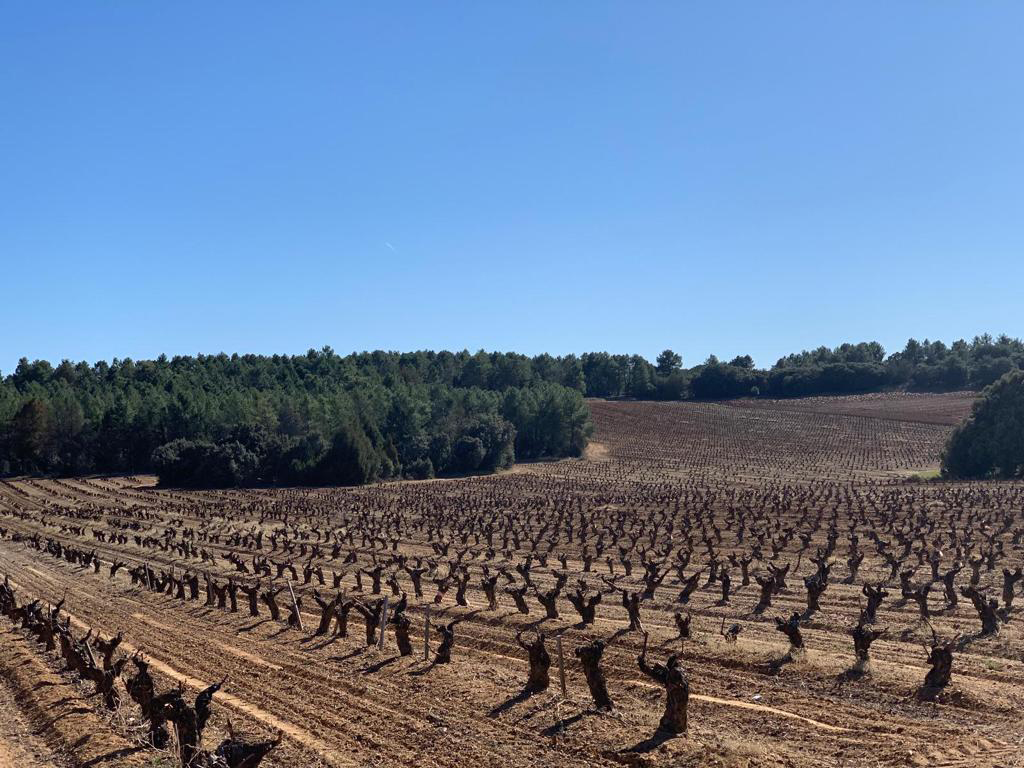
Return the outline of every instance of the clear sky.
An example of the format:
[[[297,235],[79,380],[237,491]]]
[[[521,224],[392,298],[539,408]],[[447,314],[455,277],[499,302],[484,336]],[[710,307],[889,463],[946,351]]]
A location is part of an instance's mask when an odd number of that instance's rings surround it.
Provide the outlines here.
[[[205,352],[299,353],[328,344],[336,350],[470,348],[560,353],[603,350],[653,355],[671,346],[692,366],[708,355],[750,354],[762,365],[801,348],[874,338],[894,350],[911,335],[949,340],[984,332],[1024,333],[1024,2],[508,2],[19,2],[2,0],[0,15],[0,372],[9,373],[19,357],[88,360]]]

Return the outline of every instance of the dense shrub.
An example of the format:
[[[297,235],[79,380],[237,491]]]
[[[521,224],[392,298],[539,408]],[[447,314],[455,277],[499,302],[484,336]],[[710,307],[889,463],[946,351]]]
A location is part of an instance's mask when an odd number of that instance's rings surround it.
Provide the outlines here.
[[[1004,376],[984,390],[974,405],[971,414],[952,434],[944,452],[942,470],[945,476],[963,478],[977,478],[991,475],[1010,477],[1021,475],[1024,470],[1024,371],[1014,371]]]
[[[714,359],[700,367],[690,382],[690,391],[696,399],[724,399],[748,396],[753,388],[760,388],[764,381],[764,373],[735,363],[723,364]]]
[[[879,390],[891,382],[887,369],[882,365],[875,363],[859,363],[855,362],[839,363],[829,363],[779,368],[769,371],[767,375],[767,389],[770,394],[777,397],[790,397],[823,394],[840,394]]]
[[[154,451],[152,461],[163,482],[174,485],[198,487],[218,487],[239,486],[255,480],[259,464],[259,458],[236,441],[226,441],[215,444],[208,441],[177,439],[162,446]]]

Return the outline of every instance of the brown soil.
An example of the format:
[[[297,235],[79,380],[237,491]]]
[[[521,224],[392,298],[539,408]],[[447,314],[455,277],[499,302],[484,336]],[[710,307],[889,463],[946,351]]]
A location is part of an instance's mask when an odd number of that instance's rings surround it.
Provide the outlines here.
[[[69,764],[56,754],[34,730],[17,705],[18,698],[15,689],[5,682],[0,689],[0,768],[42,768],[46,766],[66,766]]]
[[[45,663],[37,647],[4,621],[0,629],[0,676],[5,694],[0,702],[0,768],[33,768],[37,766],[106,766],[110,768],[133,768],[146,765],[145,751],[114,732],[105,720],[97,713],[95,700]]]

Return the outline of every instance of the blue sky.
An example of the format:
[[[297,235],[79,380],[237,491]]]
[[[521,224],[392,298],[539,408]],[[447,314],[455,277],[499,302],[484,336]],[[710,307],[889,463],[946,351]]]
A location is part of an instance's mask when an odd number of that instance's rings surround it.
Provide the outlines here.
[[[1024,335],[1024,5],[1018,2],[544,3],[100,3],[0,3],[0,372],[9,373],[19,357],[88,360],[205,352],[299,353],[328,344],[338,350],[476,348],[559,353],[605,350],[653,355],[671,346],[690,363],[749,352],[762,365],[799,348],[875,338],[894,350],[910,336],[952,339],[985,331]]]

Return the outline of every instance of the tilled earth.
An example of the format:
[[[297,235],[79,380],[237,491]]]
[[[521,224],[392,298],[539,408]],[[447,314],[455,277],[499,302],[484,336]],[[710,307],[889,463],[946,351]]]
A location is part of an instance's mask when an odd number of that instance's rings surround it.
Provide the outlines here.
[[[1024,525],[1024,483],[949,484],[908,480],[908,474],[934,469],[953,414],[966,412],[969,396],[915,396],[864,405],[858,398],[733,404],[591,402],[597,433],[584,459],[524,465],[502,475],[345,489],[196,492],[156,490],[150,477],[27,479],[0,483],[0,569],[25,596],[55,603],[63,596],[75,627],[126,635],[123,652],[144,651],[161,686],[182,684],[194,691],[227,675],[206,743],[219,742],[230,720],[235,729],[265,738],[283,730],[284,742],[263,764],[274,766],[546,766],[551,765],[762,766],[1024,766],[1024,637],[1018,613],[993,637],[976,637],[979,621],[968,599],[945,611],[941,583],[932,593],[932,628],[919,622],[916,605],[900,601],[899,583],[892,583],[875,625],[890,631],[873,645],[869,675],[843,676],[855,662],[850,634],[863,604],[861,584],[885,579],[890,571],[869,540],[865,518],[942,519],[926,539],[941,538],[948,519],[969,528],[971,510],[1013,517],[1013,527],[995,534],[1003,556],[995,569],[982,568],[980,585],[999,595],[1003,569],[1022,565],[1024,553],[1012,533]],[[395,551],[354,538],[353,550],[363,568],[395,552],[443,561],[433,546],[438,528],[472,554],[468,606],[456,606],[451,592],[437,605],[427,576],[425,600],[413,599],[410,581],[398,573],[409,600],[416,653],[400,658],[389,631],[383,650],[365,647],[361,622],[354,614],[348,638],[312,637],[317,618],[309,586],[294,583],[304,602],[304,632],[270,621],[155,594],[103,569],[97,574],[10,539],[38,533],[95,551],[101,560],[198,571],[225,578],[235,570],[223,557],[239,548],[208,541],[215,565],[135,543],[110,544],[60,528],[75,525],[109,529],[142,510],[151,513],[135,533],[160,537],[167,531],[214,526],[225,533],[280,527],[267,511],[290,514],[290,526],[340,530],[353,524],[353,512],[438,520],[436,528],[405,525]],[[627,631],[626,611],[612,593],[605,594],[594,625],[583,627],[563,595],[559,618],[540,621],[545,612],[531,596],[529,615],[519,614],[504,593],[492,612],[479,585],[486,544],[461,534],[510,519],[542,541],[562,527],[546,567],[533,563],[534,579],[542,590],[552,585],[563,553],[571,586],[581,577],[601,589],[600,575],[623,575],[620,546],[636,567],[621,584],[639,587],[644,551],[687,546],[684,527],[663,524],[698,509],[705,522],[689,531],[694,540],[687,575],[707,565],[704,532],[719,530],[718,555],[749,553],[751,540],[737,537],[736,520],[759,513],[773,536],[789,527],[810,535],[811,548],[802,552],[797,535],[782,541],[774,565],[792,564],[789,585],[761,617],[752,612],[759,586],[742,586],[736,570],[729,604],[719,604],[720,584],[702,585],[685,607],[676,601],[680,585],[674,570],[641,609],[652,662],[680,650],[691,688],[688,734],[672,740],[656,733],[665,692],[637,669],[643,634]],[[146,765],[162,756],[138,750],[141,729],[128,697],[118,713],[105,713],[82,685],[53,674],[58,665],[5,620],[0,620],[0,661],[8,686],[24,686],[25,674],[72,687],[94,713],[55,736],[43,710],[22,693],[0,737],[0,765]],[[824,543],[830,519],[839,525],[833,574],[819,612],[802,627],[808,650],[792,659],[773,619],[805,608],[803,577],[815,571],[809,557]],[[940,636],[966,638],[955,656],[953,682],[934,703],[917,699],[933,629]],[[603,663],[615,709],[611,714],[594,711],[573,649],[596,636],[610,642]],[[515,629],[545,630],[554,661],[549,691],[522,698],[527,666]],[[428,606],[434,623],[458,618],[452,664],[424,662],[421,633]],[[597,543],[565,535],[576,514],[591,516],[624,534],[584,568]],[[536,547],[528,535],[501,548],[490,567],[519,565]],[[856,581],[846,585],[847,536],[855,530],[866,556]],[[694,637],[678,641],[674,613],[690,612]],[[567,696],[559,691],[556,635],[564,650]],[[909,556],[918,582],[930,572],[928,562]],[[107,745],[101,754],[81,755],[81,741]],[[761,573],[773,550],[765,543],[764,562],[753,562],[750,574]],[[733,622],[742,628],[734,644],[721,634]],[[26,649],[39,657],[35,667],[17,659]],[[324,570],[341,570],[341,563],[323,558]],[[942,571],[954,563],[946,551]]]

